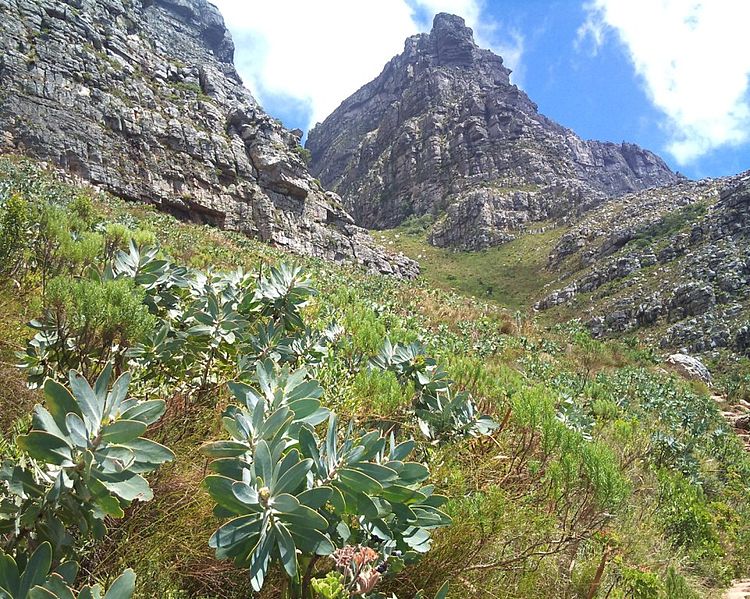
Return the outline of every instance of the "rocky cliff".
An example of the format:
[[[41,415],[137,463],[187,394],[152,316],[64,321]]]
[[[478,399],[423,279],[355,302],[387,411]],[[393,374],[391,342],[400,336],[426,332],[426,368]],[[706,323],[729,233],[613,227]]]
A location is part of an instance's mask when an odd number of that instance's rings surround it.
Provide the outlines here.
[[[150,202],[183,217],[236,230],[294,251],[339,261],[354,260],[376,271],[412,277],[419,271],[414,261],[386,254],[353,222],[336,194],[324,190],[310,175],[300,156],[299,138],[268,116],[244,87],[233,65],[233,43],[217,9],[205,0],[0,0],[0,151],[23,153],[50,161],[124,198]]]
[[[373,228],[393,227],[411,215],[430,213],[438,217],[430,241],[436,245],[475,249],[500,243],[516,235],[529,222],[560,218],[585,211],[609,197],[680,180],[659,157],[632,144],[616,144],[585,140],[540,114],[528,96],[509,81],[510,72],[500,57],[475,45],[472,32],[458,16],[436,15],[431,33],[413,36],[406,41],[404,52],[391,60],[377,78],[360,89],[310,132],[306,147],[312,152],[311,173],[344,197],[347,208],[361,225]]]
[[[749,171],[734,177],[689,182],[627,195],[601,204],[563,234],[549,258],[549,267],[561,275],[560,283],[537,304],[538,309],[563,311],[564,315],[582,318],[596,336],[640,331],[663,347],[684,348],[692,352],[704,352],[726,347],[750,355],[750,177]]]

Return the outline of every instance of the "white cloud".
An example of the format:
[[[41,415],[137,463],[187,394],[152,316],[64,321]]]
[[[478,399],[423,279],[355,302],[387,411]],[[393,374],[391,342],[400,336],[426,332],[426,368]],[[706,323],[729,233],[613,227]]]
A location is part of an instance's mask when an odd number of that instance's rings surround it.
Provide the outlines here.
[[[446,12],[458,15],[464,18],[470,27],[478,23],[483,9],[483,3],[475,0],[416,0],[415,3],[428,12],[430,17],[441,12]]]
[[[588,19],[579,31],[579,41],[583,38],[592,39],[596,49],[604,42],[608,33],[614,31],[627,49],[636,71],[643,80],[647,92],[654,105],[667,115],[666,127],[670,138],[667,149],[681,165],[688,164],[718,148],[746,143],[750,138],[750,105],[748,101],[748,87],[750,80],[750,38],[747,34],[747,24],[750,20],[750,3],[743,0],[595,0],[587,5]]]
[[[523,39],[516,31],[504,29],[483,14],[482,0],[313,0],[210,0],[219,7],[232,34],[236,45],[235,62],[245,82],[262,104],[267,97],[280,96],[306,107],[311,115],[310,124],[321,121],[358,88],[378,75],[388,60],[403,50],[404,40],[409,36],[429,29],[433,14],[443,11],[461,15],[476,31],[478,42],[497,50],[503,55],[510,69],[518,66],[523,46]]]

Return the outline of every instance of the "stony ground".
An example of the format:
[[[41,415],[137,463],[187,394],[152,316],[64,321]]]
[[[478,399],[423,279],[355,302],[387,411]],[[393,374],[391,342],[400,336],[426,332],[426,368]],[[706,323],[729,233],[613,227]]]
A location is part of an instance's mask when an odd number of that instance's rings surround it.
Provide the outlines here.
[[[744,580],[738,582],[731,587],[725,594],[724,599],[745,599],[750,597],[750,580]]]

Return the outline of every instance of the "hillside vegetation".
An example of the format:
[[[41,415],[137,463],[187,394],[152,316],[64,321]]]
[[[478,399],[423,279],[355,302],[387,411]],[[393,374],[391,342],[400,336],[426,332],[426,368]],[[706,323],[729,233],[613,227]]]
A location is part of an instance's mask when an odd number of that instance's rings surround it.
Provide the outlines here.
[[[496,303],[515,311],[528,309],[541,294],[543,289],[556,278],[555,273],[547,268],[547,257],[563,233],[565,228],[555,228],[539,233],[529,233],[496,247],[471,252],[435,247],[427,240],[430,221],[423,218],[406,222],[397,228],[373,233],[376,238],[390,248],[402,252],[411,258],[419,261],[423,278],[433,286]]]
[[[432,220],[424,217],[408,221],[396,229],[375,233],[383,243],[420,261],[424,278],[434,285],[498,303],[512,310],[535,310],[535,321],[548,325],[578,320],[595,338],[633,337],[665,354],[683,352],[700,355],[716,379],[721,379],[732,402],[749,397],[748,360],[750,356],[750,260],[747,253],[750,192],[748,172],[732,177],[683,182],[669,187],[655,188],[608,200],[568,224],[546,223],[542,227],[516,231],[517,238],[497,247],[468,253],[430,246]]]
[[[750,459],[706,388],[667,371],[651,349],[637,342],[597,342],[575,321],[546,330],[524,315],[432,285],[430,274],[445,256],[427,258],[428,281],[406,282],[283,253],[237,234],[185,223],[151,209],[64,182],[35,163],[6,156],[0,159],[0,360],[0,458],[0,589],[15,583],[17,591],[0,596],[55,596],[99,582],[125,598],[135,573],[135,597],[399,597],[679,598],[718,597],[732,579],[748,575],[750,556]],[[18,571],[36,569],[48,595],[26,595],[18,586]],[[509,262],[530,259],[521,242],[498,248]],[[511,292],[514,307],[523,307],[532,283]],[[489,274],[469,286],[493,285]],[[551,234],[541,234],[540,243],[554,243]]]

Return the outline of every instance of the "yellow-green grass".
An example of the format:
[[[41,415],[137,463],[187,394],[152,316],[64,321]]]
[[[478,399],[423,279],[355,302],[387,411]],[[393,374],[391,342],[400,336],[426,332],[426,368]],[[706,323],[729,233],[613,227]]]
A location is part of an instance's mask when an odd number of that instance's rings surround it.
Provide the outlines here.
[[[434,247],[428,243],[426,233],[411,233],[396,229],[374,232],[374,236],[392,250],[399,251],[420,263],[423,278],[431,284],[444,289],[496,302],[512,310],[528,309],[542,293],[542,289],[555,278],[556,274],[547,269],[547,256],[564,231],[563,227],[540,233],[530,233],[494,248],[471,252]]]

